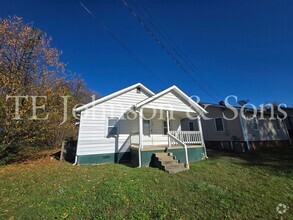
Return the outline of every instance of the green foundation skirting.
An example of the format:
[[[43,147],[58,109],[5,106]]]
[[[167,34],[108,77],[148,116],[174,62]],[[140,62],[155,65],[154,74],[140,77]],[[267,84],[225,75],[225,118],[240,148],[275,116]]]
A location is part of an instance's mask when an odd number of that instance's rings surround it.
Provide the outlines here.
[[[112,153],[104,154],[86,155],[81,155],[77,156],[77,163],[80,165],[93,164],[112,163],[117,163],[130,162],[131,160],[131,156],[130,152],[124,152],[122,153]]]
[[[188,156],[189,162],[192,162],[200,160],[204,158],[204,147],[197,147],[193,148],[188,148]],[[141,154],[141,160],[142,166],[150,166],[153,158],[154,154],[160,152],[164,152],[164,150],[153,150],[151,151],[142,151]],[[185,152],[184,148],[180,149],[170,149],[166,152],[174,153],[173,154],[180,163],[185,163]],[[138,157],[138,149],[131,148],[131,153],[132,163],[136,166],[140,165],[139,164]]]
[[[140,165],[139,164],[138,155],[138,149],[131,148],[131,152],[117,153],[100,154],[90,155],[81,155],[77,156],[77,163],[80,165],[94,164],[111,163],[120,163],[131,162],[136,166]],[[193,147],[195,148],[190,147],[189,149],[188,147],[188,154],[189,162],[192,162],[200,160],[204,158],[204,148],[202,147]],[[155,153],[162,152],[164,152],[164,150],[153,150],[149,151],[141,151],[142,166],[150,166]],[[168,152],[173,153],[173,154],[180,163],[185,163],[185,153],[184,148],[180,149],[176,148],[178,149],[169,149]]]

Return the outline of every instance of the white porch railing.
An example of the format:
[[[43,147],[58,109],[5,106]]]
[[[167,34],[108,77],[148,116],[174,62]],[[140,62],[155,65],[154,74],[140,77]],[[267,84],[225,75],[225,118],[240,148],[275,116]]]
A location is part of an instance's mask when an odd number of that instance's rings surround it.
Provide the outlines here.
[[[177,144],[182,146],[184,148],[185,154],[185,167],[189,169],[189,163],[188,156],[187,145],[180,140],[178,138],[171,134],[171,132],[168,132],[168,137],[170,138],[171,142],[172,144],[172,142],[177,143]]]
[[[135,144],[139,145],[139,132],[134,132],[130,134],[130,145]]]
[[[171,134],[185,144],[189,145],[193,144],[197,145],[202,144],[201,135],[199,131],[170,131],[170,135]],[[171,145],[178,145],[178,143],[171,140]]]

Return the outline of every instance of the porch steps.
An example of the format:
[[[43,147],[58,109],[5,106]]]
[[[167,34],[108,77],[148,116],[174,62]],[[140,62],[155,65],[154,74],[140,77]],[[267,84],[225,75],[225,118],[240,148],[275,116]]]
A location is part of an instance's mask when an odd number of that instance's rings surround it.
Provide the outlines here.
[[[187,168],[185,168],[184,164],[179,163],[179,162],[176,158],[172,153],[167,153],[164,152],[160,153],[155,153],[154,158],[154,162],[153,164],[154,166],[166,171],[169,173],[176,173],[187,170]]]

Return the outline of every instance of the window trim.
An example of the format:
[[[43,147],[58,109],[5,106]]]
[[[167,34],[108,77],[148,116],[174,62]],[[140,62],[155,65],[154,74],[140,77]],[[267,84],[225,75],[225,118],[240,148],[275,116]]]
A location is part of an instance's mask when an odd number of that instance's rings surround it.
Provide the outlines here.
[[[216,130],[218,132],[225,132],[225,129],[224,122],[223,118],[219,117],[218,118],[214,118],[215,131]],[[217,119],[221,119],[223,130],[219,130],[217,129],[217,125],[216,121]]]
[[[106,121],[105,132],[106,135],[104,136],[109,137],[118,136],[119,134],[119,119],[121,118],[117,117],[106,117]],[[109,127],[113,127],[112,128],[116,127],[117,129],[117,134],[109,134]],[[117,119],[117,122],[115,126],[109,126],[109,119]]]
[[[143,136],[147,136],[150,137],[151,135],[151,129],[152,123],[151,125],[151,120],[147,119],[143,119]],[[148,134],[144,134],[144,121],[149,121],[149,136]]]

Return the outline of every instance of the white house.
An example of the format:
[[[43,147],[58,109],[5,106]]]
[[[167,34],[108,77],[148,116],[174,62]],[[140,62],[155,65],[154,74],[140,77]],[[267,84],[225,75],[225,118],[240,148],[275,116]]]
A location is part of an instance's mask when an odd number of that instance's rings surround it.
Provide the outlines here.
[[[80,120],[76,159],[76,164],[92,164],[118,162],[125,160],[130,160],[137,166],[148,166],[154,164],[165,165],[169,163],[174,167],[184,164],[185,169],[189,167],[189,162],[198,160],[206,157],[206,153],[201,126],[201,120],[198,120],[199,131],[181,131],[181,121],[186,118],[200,118],[202,114],[206,114],[207,112],[177,87],[173,86],[159,93],[155,94],[143,85],[138,83],[87,104],[76,109],[75,111],[80,114]],[[162,161],[169,157],[175,161]],[[155,163],[154,160],[160,160]]]

